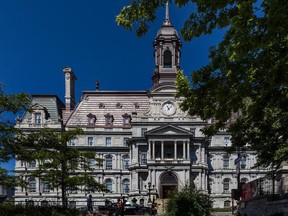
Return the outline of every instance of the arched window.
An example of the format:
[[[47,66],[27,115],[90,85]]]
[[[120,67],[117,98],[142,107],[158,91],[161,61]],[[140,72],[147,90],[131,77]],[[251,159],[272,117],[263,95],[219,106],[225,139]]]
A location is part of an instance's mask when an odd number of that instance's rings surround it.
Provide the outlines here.
[[[230,156],[227,155],[223,156],[223,167],[224,169],[228,169],[229,167],[229,157]]]
[[[28,181],[28,192],[36,192],[36,179],[34,178],[30,178]]]
[[[128,170],[129,168],[130,163],[130,159],[128,155],[124,155],[123,158],[123,170]]]
[[[112,192],[112,187],[113,183],[111,179],[106,179],[105,184],[106,189],[110,192]]]
[[[111,170],[113,168],[112,165],[113,157],[111,155],[107,155],[106,158],[106,168],[107,170]]]
[[[172,66],[172,55],[170,50],[166,50],[165,52],[164,50],[164,67],[167,68],[171,68]]]
[[[130,181],[128,179],[124,179],[122,183],[123,192],[124,194],[128,194],[130,190]]]
[[[223,180],[223,188],[224,192],[227,191],[225,192],[229,191],[230,187],[229,183],[230,185],[230,179],[226,178]]]

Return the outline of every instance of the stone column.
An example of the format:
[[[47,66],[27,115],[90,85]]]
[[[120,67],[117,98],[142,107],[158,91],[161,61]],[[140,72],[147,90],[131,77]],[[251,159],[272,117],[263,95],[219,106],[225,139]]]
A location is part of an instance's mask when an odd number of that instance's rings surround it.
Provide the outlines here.
[[[177,157],[177,141],[174,141],[174,158],[176,161]]]
[[[197,162],[200,163],[201,161],[201,145],[199,145],[198,150],[198,154],[197,155],[198,157]]]
[[[152,142],[152,146],[153,152],[152,159],[155,160],[155,141]]]
[[[189,140],[185,142],[187,142],[187,159],[191,160],[190,159],[190,141]]]
[[[161,160],[165,159],[164,158],[164,141],[161,141]]]
[[[148,141],[148,149],[147,156],[147,160],[150,160],[151,158],[151,145],[152,141]]]
[[[204,165],[205,161],[205,148],[202,148],[202,144],[200,147],[201,147],[201,161]]]
[[[186,147],[186,142],[184,140],[183,142],[183,159],[186,159],[186,150],[185,145]]]

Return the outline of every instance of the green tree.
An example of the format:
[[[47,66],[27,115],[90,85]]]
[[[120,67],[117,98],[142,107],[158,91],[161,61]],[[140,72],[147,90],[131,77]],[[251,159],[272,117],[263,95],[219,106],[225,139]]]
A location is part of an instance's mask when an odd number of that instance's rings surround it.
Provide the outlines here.
[[[288,152],[288,103],[288,75],[287,71],[288,61],[288,2],[281,0],[225,0],[202,1],[198,0],[175,0],[176,5],[180,7],[184,6],[191,2],[196,6],[197,10],[191,13],[190,17],[186,20],[181,31],[184,40],[189,41],[193,38],[212,33],[216,29],[223,29],[225,35],[221,42],[210,49],[210,61],[207,65],[192,73],[192,82],[180,72],[177,77],[177,97],[185,97],[180,107],[191,115],[197,115],[204,119],[213,119],[212,124],[207,126],[203,131],[209,136],[214,134],[222,128],[226,128],[232,135],[233,147],[242,147],[249,143],[251,149],[257,151],[258,157],[258,165],[271,166],[278,166],[282,161],[287,160]],[[137,35],[142,36],[148,29],[150,23],[156,19],[156,10],[159,6],[163,6],[166,0],[156,0],[152,1],[140,0],[133,0],[129,6],[124,7],[116,19],[118,24],[128,29],[136,29]]]
[[[26,134],[21,140],[25,140],[25,145],[29,152],[28,154],[22,154],[17,158],[20,160],[30,162],[37,162],[36,168],[32,170],[26,170],[28,175],[38,178],[42,183],[46,183],[52,188],[61,188],[61,194],[62,206],[67,207],[67,194],[69,190],[77,190],[79,186],[84,186],[84,190],[88,192],[91,191],[104,191],[106,190],[104,185],[97,182],[90,172],[94,169],[89,165],[93,159],[93,165],[97,164],[100,165],[103,161],[95,156],[95,152],[89,151],[82,151],[74,146],[68,146],[69,141],[74,139],[78,136],[83,134],[83,130],[79,128],[73,130],[63,131],[55,131],[54,129],[44,128],[39,131]]]
[[[14,121],[10,119],[15,117],[15,115],[20,113],[27,109],[30,99],[29,95],[24,93],[16,94],[6,94],[3,90],[3,86],[4,85],[0,84],[0,163],[4,163],[8,162],[13,159],[15,159],[15,153],[18,152],[21,147],[20,146],[18,150],[15,146],[15,143],[20,141],[16,139],[22,132],[16,128],[14,128]],[[9,188],[13,186],[17,185],[21,183],[18,178],[10,174],[8,170],[0,167],[0,185],[5,188]]]
[[[206,195],[198,191],[188,187],[184,187],[182,190],[172,195],[171,196],[168,200],[166,207],[166,215],[169,216],[176,216],[180,215],[185,216],[201,216],[210,215],[210,211],[211,207],[209,203],[209,197]]]

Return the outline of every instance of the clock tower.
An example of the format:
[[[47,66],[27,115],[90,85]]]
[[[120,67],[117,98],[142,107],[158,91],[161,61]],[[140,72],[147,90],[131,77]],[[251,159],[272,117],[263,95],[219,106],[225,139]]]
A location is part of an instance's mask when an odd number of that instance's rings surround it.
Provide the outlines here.
[[[161,27],[158,31],[155,39],[153,44],[154,48],[155,68],[154,73],[152,77],[153,83],[154,86],[160,83],[169,82],[176,82],[176,74],[180,68],[180,49],[182,45],[180,39],[176,30],[173,26],[169,18],[169,9],[168,2],[167,0],[166,7],[165,19]]]

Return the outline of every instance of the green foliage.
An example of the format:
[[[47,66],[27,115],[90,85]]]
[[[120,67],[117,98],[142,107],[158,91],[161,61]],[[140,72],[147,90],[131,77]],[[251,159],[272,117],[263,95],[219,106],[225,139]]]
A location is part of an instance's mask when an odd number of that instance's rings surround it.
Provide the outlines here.
[[[4,93],[2,85],[0,83],[0,163],[9,161],[15,157],[15,153],[21,149],[20,144],[18,150],[15,145],[19,143],[17,137],[21,135],[21,131],[14,127],[14,122],[9,119],[10,116],[14,116],[17,114],[22,112],[27,109],[30,99],[29,95],[23,93],[17,94],[8,94]],[[0,168],[0,185],[6,188],[9,188],[13,186],[23,184],[17,177],[9,175],[8,170]]]
[[[213,212],[231,212],[231,207],[226,207],[228,208],[214,208],[210,210]]]
[[[76,138],[79,135],[83,134],[83,130],[78,128],[73,130],[63,131],[57,131],[54,129],[45,128],[36,132],[32,132],[21,139],[25,140],[25,145],[28,150],[26,154],[19,155],[18,159],[29,162],[33,161],[37,161],[38,166],[32,170],[27,170],[27,175],[36,177],[42,182],[49,184],[51,188],[61,188],[62,205],[66,206],[67,191],[78,187],[84,185],[86,191],[105,191],[105,186],[99,183],[95,180],[95,178],[88,172],[93,170],[89,165],[89,160],[94,160],[98,164],[103,161],[95,157],[95,152],[88,152],[79,150],[78,147],[68,146],[69,141]]]
[[[185,216],[199,216],[210,215],[209,197],[195,190],[188,187],[184,187],[180,192],[176,193],[170,197],[166,206],[166,215],[169,216],[176,216],[180,215]]]
[[[80,214],[79,210],[71,208],[65,208],[61,206],[51,206],[47,207],[35,206],[15,205],[13,204],[5,203],[0,205],[1,212],[0,215],[3,216],[9,216],[13,215],[24,216],[68,216],[66,215],[73,216],[79,216]]]
[[[225,30],[224,38],[218,45],[211,47],[209,56],[211,60],[207,65],[192,73],[192,83],[180,72],[177,77],[178,97],[184,98],[181,108],[190,114],[199,116],[203,119],[212,119],[213,123],[203,130],[205,134],[209,136],[217,133],[219,129],[226,128],[232,135],[233,148],[242,147],[247,144],[258,153],[258,165],[277,166],[288,157],[288,112],[287,108],[288,94],[288,75],[287,71],[288,61],[288,2],[279,0],[253,0],[249,1],[235,0],[215,0],[211,1],[193,0],[186,0],[174,1],[179,7],[191,2],[196,6],[197,11],[191,11],[191,15],[184,23],[181,33],[184,39],[189,41],[193,38],[212,33],[216,28]],[[131,5],[123,9],[117,18],[118,24],[123,25],[124,21],[127,26],[137,28],[141,33],[146,31],[136,21],[140,19],[147,25],[156,18],[154,13],[158,7],[163,5],[165,1],[149,3],[144,0],[133,0]],[[145,16],[140,12],[145,11]]]

